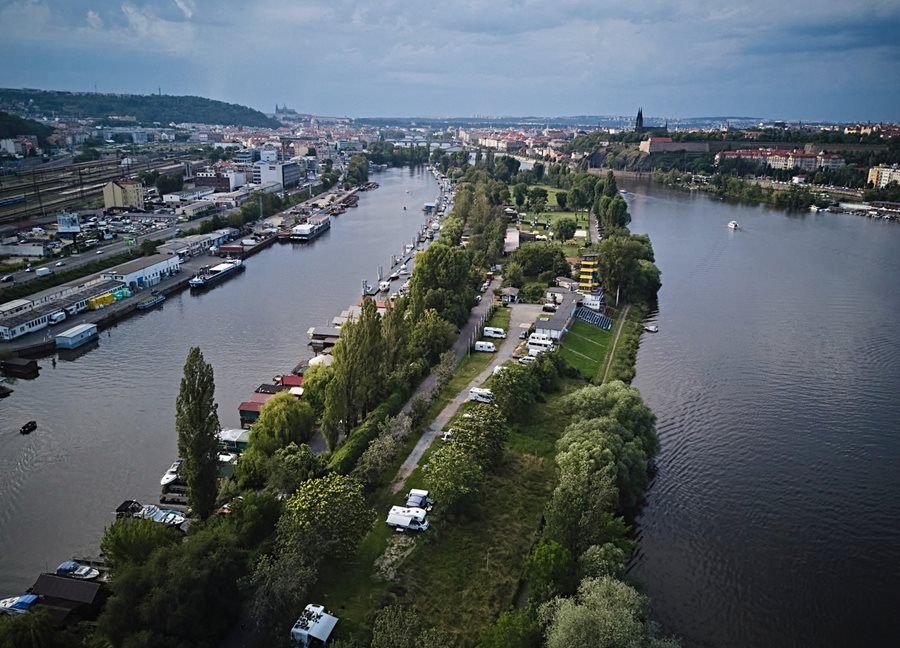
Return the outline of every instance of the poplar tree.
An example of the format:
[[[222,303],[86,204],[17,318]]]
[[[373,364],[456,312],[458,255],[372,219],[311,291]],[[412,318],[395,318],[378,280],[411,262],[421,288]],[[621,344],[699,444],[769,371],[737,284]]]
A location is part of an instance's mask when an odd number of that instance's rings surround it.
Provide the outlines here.
[[[217,475],[218,433],[220,428],[214,396],[215,386],[212,366],[206,362],[199,347],[192,347],[188,354],[176,404],[176,429],[178,437],[178,450],[182,461],[180,473],[188,485],[190,505],[195,515],[202,519],[207,518],[213,511],[217,489]]]

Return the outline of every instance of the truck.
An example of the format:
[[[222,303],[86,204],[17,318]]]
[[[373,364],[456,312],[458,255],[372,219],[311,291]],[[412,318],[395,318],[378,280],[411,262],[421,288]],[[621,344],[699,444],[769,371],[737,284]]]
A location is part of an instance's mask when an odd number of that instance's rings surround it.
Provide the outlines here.
[[[52,270],[47,267],[44,267],[35,269],[35,277],[43,277],[52,274]]]
[[[496,346],[491,342],[477,341],[474,346],[475,351],[485,352],[489,352],[491,353],[496,352]]]

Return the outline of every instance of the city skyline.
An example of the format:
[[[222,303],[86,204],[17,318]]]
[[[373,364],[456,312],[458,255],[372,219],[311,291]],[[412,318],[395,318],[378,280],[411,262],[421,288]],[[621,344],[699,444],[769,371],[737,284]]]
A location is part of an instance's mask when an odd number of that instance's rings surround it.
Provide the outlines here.
[[[677,118],[733,114],[802,121],[900,121],[900,89],[890,80],[900,78],[900,6],[873,0],[849,8],[837,2],[784,4],[761,0],[746,6],[722,8],[710,0],[601,7],[583,0],[546,3],[506,0],[487,6],[471,2],[410,7],[400,2],[345,1],[292,3],[284,0],[245,4],[229,0],[214,3],[197,0],[134,1],[105,5],[94,1],[12,0],[0,6],[0,21],[14,27],[0,45],[4,60],[17,62],[0,72],[0,86],[117,93],[197,95],[243,104],[271,113],[276,102],[303,112],[354,116],[589,115],[630,115],[641,105],[648,116]]]

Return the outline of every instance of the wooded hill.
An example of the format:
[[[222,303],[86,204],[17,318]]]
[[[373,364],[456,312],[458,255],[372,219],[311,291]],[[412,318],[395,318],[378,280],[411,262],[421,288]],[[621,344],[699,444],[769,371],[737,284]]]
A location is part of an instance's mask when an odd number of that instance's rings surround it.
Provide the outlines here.
[[[195,96],[104,94],[81,92],[48,91],[31,89],[5,89],[0,89],[0,107],[20,111],[26,108],[29,113],[39,112],[51,116],[68,116],[90,118],[104,118],[112,115],[133,117],[138,122],[144,124],[158,123],[162,124],[190,122],[261,127],[277,127],[280,123],[261,112],[248,107]]]

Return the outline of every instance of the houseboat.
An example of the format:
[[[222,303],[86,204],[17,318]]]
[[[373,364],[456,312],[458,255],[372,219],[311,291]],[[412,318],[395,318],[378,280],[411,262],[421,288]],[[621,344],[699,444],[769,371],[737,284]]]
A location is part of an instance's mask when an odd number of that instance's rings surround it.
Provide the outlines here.
[[[98,335],[98,330],[96,324],[79,324],[58,334],[55,339],[57,349],[75,349],[95,339]]]
[[[223,262],[211,267],[203,267],[198,274],[189,280],[189,284],[192,289],[202,289],[210,287],[219,283],[232,275],[244,270],[244,265],[242,261],[238,259],[231,259]]]
[[[305,242],[312,241],[326,231],[331,228],[331,220],[328,215],[324,215],[311,218],[305,223],[293,227],[291,231],[291,241]]]

